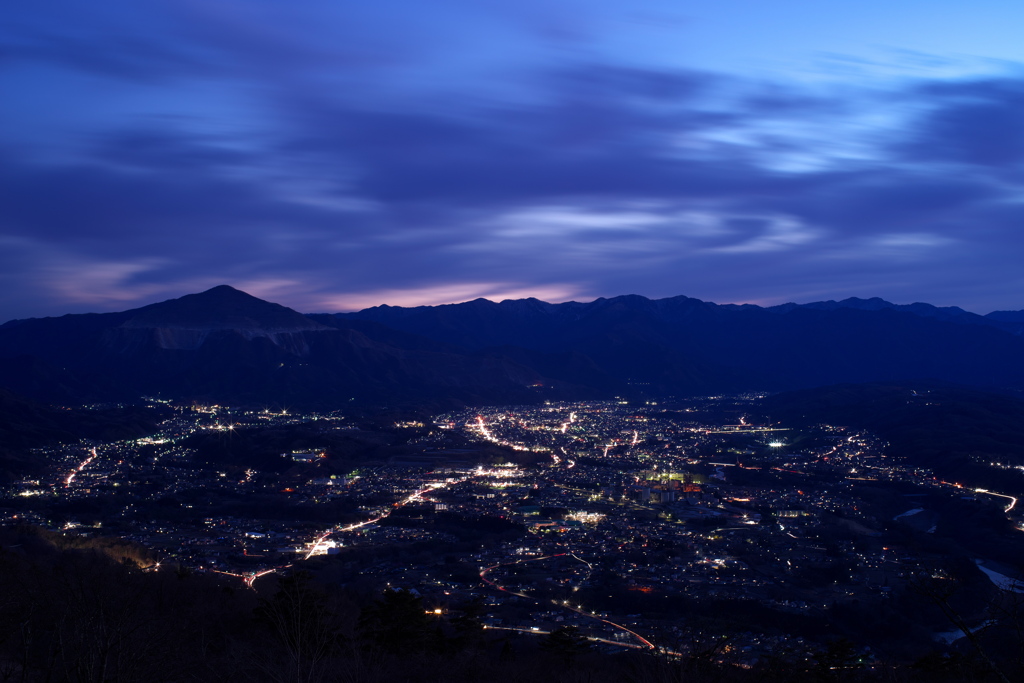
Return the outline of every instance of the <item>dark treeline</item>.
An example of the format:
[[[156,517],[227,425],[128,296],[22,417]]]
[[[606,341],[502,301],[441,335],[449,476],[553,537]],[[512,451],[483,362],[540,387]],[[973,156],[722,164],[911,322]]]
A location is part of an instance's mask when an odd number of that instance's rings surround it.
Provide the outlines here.
[[[197,681],[421,683],[486,681],[500,683],[575,681],[595,683],[771,683],[789,681],[925,683],[1020,680],[1021,669],[1013,654],[1021,633],[1003,632],[1001,642],[979,638],[950,653],[931,655],[909,663],[868,662],[851,642],[839,638],[809,652],[774,652],[752,665],[739,666],[728,637],[694,630],[682,658],[633,651],[615,655],[600,651],[569,626],[534,637],[482,626],[484,607],[479,599],[453,605],[437,615],[418,595],[404,590],[355,591],[342,584],[321,584],[305,571],[260,581],[256,592],[223,577],[164,566],[158,571],[140,569],[136,559],[110,551],[111,543],[60,543],[57,536],[24,527],[0,531],[0,681],[160,682]],[[922,585],[941,604],[947,584],[939,578],[934,586]]]

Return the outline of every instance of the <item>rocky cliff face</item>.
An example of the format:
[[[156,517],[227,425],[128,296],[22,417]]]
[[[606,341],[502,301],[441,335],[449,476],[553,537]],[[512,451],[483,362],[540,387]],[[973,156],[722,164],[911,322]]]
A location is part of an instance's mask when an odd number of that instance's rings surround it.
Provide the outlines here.
[[[194,350],[203,345],[212,332],[228,330],[248,341],[258,338],[266,338],[272,343],[298,355],[308,354],[309,347],[302,334],[308,332],[327,331],[331,329],[283,306],[264,301],[226,285],[222,285],[202,293],[187,296],[138,309],[118,327],[125,332],[120,336],[130,345],[139,338],[133,331],[139,331],[146,335],[161,349],[176,350]]]

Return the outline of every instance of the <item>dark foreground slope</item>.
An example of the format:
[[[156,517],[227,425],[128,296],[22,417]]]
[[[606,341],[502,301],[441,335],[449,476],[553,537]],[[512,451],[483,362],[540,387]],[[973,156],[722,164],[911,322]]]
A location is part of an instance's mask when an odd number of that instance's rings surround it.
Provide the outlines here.
[[[950,657],[936,653],[915,663],[870,660],[853,643],[839,639],[805,653],[778,652],[750,664],[715,631],[690,634],[692,646],[682,658],[592,645],[565,628],[546,635],[482,627],[478,605],[471,601],[447,605],[439,617],[427,612],[421,599],[406,591],[361,591],[341,583],[319,584],[306,572],[260,580],[253,591],[222,575],[190,572],[164,565],[157,570],[144,550],[111,540],[76,538],[29,528],[0,529],[0,660],[5,681],[117,681],[121,683],[202,681],[210,683],[305,681],[379,683],[497,683],[586,681],[590,683],[768,683],[839,682],[936,683],[1013,680],[1021,671],[1018,661],[986,641],[976,651],[955,651]]]

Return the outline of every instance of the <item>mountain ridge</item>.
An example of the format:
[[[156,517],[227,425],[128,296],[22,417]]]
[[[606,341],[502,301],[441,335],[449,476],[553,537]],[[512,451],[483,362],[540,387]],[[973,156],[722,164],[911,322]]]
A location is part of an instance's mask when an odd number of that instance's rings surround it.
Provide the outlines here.
[[[482,300],[431,307],[378,307],[334,315],[339,318],[367,320],[477,352],[510,346],[547,354],[577,352],[594,361],[606,376],[617,377],[621,386],[644,385],[656,392],[770,390],[846,382],[933,378],[962,383],[994,386],[1024,382],[1024,371],[1019,356],[1024,350],[1020,336],[975,314],[967,325],[949,310],[937,315],[929,305],[902,307],[877,299],[762,308],[754,305],[720,305],[684,296],[650,299],[635,294],[583,302],[552,304],[507,300],[498,303]]]
[[[532,298],[413,307],[381,306],[350,313],[306,315],[225,286],[121,312],[11,321],[0,327],[0,386],[41,401],[121,400],[142,394],[231,402],[337,405],[350,401],[532,402],[542,399],[790,390],[839,383],[928,379],[995,388],[1024,388],[1024,338],[1013,330],[1012,314],[994,322],[951,306],[943,309],[926,304],[897,305],[878,298],[764,306],[713,303],[680,295],[656,300],[633,294],[582,302],[549,303]]]
[[[33,399],[64,404],[104,400],[130,400],[141,395],[163,395],[184,399],[251,404],[332,407],[356,402],[420,401],[459,406],[467,402],[534,401],[533,385],[551,385],[533,370],[508,359],[452,352],[441,345],[403,343],[409,336],[360,325],[324,325],[286,307],[264,301],[224,285],[204,292],[123,312],[28,319],[0,327],[0,386]]]
[[[178,298],[152,304],[126,312],[134,314],[120,326],[127,328],[177,328],[203,330],[225,329],[246,330],[265,333],[322,330],[326,327],[287,307],[260,299],[228,285],[221,285],[199,293],[186,295]]]

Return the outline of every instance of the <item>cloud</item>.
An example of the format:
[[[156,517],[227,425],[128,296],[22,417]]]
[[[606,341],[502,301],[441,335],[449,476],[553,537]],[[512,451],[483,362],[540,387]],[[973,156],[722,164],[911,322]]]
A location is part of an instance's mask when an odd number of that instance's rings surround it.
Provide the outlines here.
[[[1018,169],[1024,159],[1024,125],[1020,116],[1024,107],[1024,79],[975,79],[950,83],[931,83],[920,87],[921,109],[908,139],[896,142],[894,146],[903,157],[911,161],[927,163],[945,163],[984,167],[994,170]]]
[[[912,292],[911,298],[978,306],[990,280],[994,308],[1021,308],[1003,283],[1018,277],[1024,214],[1018,195],[1024,152],[1024,87],[1014,75],[812,85],[634,62],[596,52],[603,21],[595,9],[575,37],[563,32],[565,14],[537,3],[499,15],[471,3],[445,2],[401,16],[368,5],[347,9],[319,0],[297,9],[274,3],[181,0],[153,9],[127,2],[88,12],[70,2],[64,22],[22,4],[0,34],[0,83],[20,87],[9,124],[0,133],[0,244],[13,245],[0,262],[24,295],[3,302],[9,316],[107,309],[226,282],[305,310],[530,294],[543,298],[689,294],[720,301]]]
[[[158,260],[146,260],[135,262],[111,262],[89,261],[71,258],[64,260],[50,258],[44,269],[44,281],[59,299],[72,304],[88,304],[104,306],[134,302],[141,298],[167,293],[168,288],[160,285],[139,283],[135,278],[162,265]]]
[[[749,253],[780,252],[812,242],[820,235],[818,231],[792,218],[783,216],[765,216],[767,217],[746,218],[745,222],[755,224],[756,234],[751,238],[739,243],[712,248],[710,251],[726,254],[731,253]]]
[[[665,224],[670,218],[656,211],[649,211],[642,205],[602,211],[599,207],[575,207],[570,205],[533,207],[513,211],[495,218],[488,227],[494,236],[514,239],[521,238],[553,236],[613,230],[634,232],[644,230],[653,225]]]

